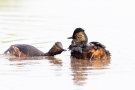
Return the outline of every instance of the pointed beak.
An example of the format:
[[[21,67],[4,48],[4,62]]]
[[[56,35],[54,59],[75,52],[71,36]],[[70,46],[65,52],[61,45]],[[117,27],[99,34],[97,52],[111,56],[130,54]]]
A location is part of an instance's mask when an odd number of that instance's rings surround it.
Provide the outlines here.
[[[66,49],[62,49],[64,51],[68,51]]]
[[[73,39],[73,37],[69,37],[66,39]]]

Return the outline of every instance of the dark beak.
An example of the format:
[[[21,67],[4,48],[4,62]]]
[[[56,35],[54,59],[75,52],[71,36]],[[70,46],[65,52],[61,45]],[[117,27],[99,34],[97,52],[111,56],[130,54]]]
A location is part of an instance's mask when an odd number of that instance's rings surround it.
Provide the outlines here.
[[[73,39],[73,37],[69,37],[66,39]]]
[[[68,51],[66,49],[62,49],[62,51]]]

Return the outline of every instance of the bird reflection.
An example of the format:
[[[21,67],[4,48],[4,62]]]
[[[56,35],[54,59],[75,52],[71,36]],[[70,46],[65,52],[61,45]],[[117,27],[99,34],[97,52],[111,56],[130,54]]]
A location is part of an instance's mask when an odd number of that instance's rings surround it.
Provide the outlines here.
[[[87,77],[89,73],[88,74],[88,70],[99,70],[106,69],[105,65],[106,67],[109,63],[110,65],[110,58],[109,60],[103,59],[102,60],[100,59],[98,60],[91,60],[93,61],[85,60],[71,60],[71,69],[73,72],[72,76],[73,76],[74,83],[78,85],[83,85],[87,82],[85,82],[88,78]]]
[[[10,57],[10,56],[6,58],[11,61],[15,61],[19,60],[17,61],[21,60],[19,61],[24,60],[42,60],[46,58],[42,56],[30,57],[16,57],[12,56]]]
[[[62,66],[62,61],[61,60],[56,58],[53,56],[43,57],[45,56],[37,56],[35,57],[8,57],[7,59],[11,61],[18,61],[31,60],[29,61],[33,60],[37,60],[36,64],[37,63],[39,63],[38,60],[49,60],[49,62],[55,64],[53,65],[58,65]],[[25,65],[24,63],[14,63],[16,64],[13,64],[18,66],[27,65],[28,64],[26,61]],[[35,63],[34,62],[34,64],[35,64]],[[17,64],[18,64],[19,65],[17,65]]]
[[[46,58],[50,61],[48,62],[55,64],[53,65],[58,65],[62,66],[62,60],[61,60],[57,58],[51,57],[52,56]]]

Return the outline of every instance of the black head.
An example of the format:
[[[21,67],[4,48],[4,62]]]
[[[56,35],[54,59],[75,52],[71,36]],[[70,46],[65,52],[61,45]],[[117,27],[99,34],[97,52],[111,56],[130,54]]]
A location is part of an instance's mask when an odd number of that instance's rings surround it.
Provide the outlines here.
[[[88,40],[87,35],[86,35],[84,30],[81,28],[76,28],[74,31],[72,36],[67,39],[75,39],[80,42],[87,42]]]
[[[75,37],[77,33],[82,32],[83,32],[85,31],[81,28],[76,28],[74,31],[72,36],[67,38],[68,39],[76,39],[76,37]]]
[[[56,42],[48,52],[49,53],[45,53],[45,56],[53,56],[59,54],[60,54],[64,51],[66,51],[65,48],[64,50],[61,42]]]

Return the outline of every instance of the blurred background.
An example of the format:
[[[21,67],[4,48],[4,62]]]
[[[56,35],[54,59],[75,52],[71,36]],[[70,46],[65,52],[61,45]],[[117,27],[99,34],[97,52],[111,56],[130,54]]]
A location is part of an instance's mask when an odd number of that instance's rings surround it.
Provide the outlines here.
[[[26,71],[27,69],[31,70],[33,75],[37,75],[32,77],[34,78],[30,78],[31,81],[35,79],[39,82],[43,79],[47,79],[48,81],[43,80],[43,82],[49,85],[53,85],[57,83],[57,89],[63,89],[61,86],[62,84],[69,89],[78,90],[90,89],[90,87],[100,90],[100,86],[107,90],[106,85],[112,88],[108,89],[121,89],[130,88],[130,90],[134,88],[134,85],[130,83],[134,81],[134,77],[135,73],[134,68],[135,68],[134,64],[135,64],[133,56],[134,56],[134,50],[135,42],[134,44],[135,37],[134,33],[135,25],[135,6],[133,0],[0,0],[0,52],[1,56],[0,57],[1,62],[0,71],[0,83],[1,89],[12,90],[17,90],[21,88],[25,89],[37,89],[32,86],[28,86],[27,88],[27,84],[22,83],[29,78],[30,73]],[[46,60],[30,61],[25,60],[20,62],[16,61],[15,62],[11,62],[1,54],[10,46],[10,45],[15,44],[28,44],[32,45],[45,52],[47,52],[53,44],[57,41],[62,42],[64,48],[67,49],[71,41],[66,38],[71,36],[75,28],[79,27],[83,28],[88,36],[89,42],[93,41],[97,41],[105,45],[112,55],[111,63],[106,67],[104,67],[109,69],[93,70],[89,69],[90,67],[85,66],[85,65],[77,67],[79,69],[74,69],[72,63],[70,60],[70,51],[64,52],[60,55],[56,56],[57,60],[52,60],[48,62]],[[84,67],[88,69],[84,69],[85,72],[81,72],[80,74],[85,77],[81,80],[85,82],[84,86],[80,87],[76,86],[76,85],[80,85],[75,77],[81,75],[76,72],[80,71],[80,67]],[[40,69],[42,68],[47,68],[49,70],[53,70],[50,75],[57,73],[55,77],[53,76],[44,76],[44,73],[48,72]],[[46,89],[43,84],[40,85],[36,83],[33,85],[37,85],[41,88]],[[18,84],[18,87],[16,87],[16,83],[19,81],[23,82]],[[52,62],[56,66],[52,69]],[[14,71],[19,70],[19,75]],[[10,85],[13,80],[16,81],[11,85]],[[60,66],[61,67],[57,66],[60,60]],[[24,78],[23,74],[29,77]],[[47,82],[49,81],[54,82],[53,84]],[[75,85],[73,84],[70,82],[75,81]],[[20,65],[24,67],[20,69]],[[12,63],[18,63],[16,64],[11,65]],[[11,80],[10,76],[14,77]],[[74,88],[70,88],[71,85]],[[53,88],[48,86],[50,89]],[[19,62],[19,67],[17,66]],[[10,83],[5,83],[8,81]],[[8,86],[7,89],[4,89]],[[14,78],[17,77],[17,79]]]
[[[19,43],[24,43],[33,44],[38,47],[45,47],[43,43],[60,41],[62,42],[64,47],[67,48],[70,43],[70,41],[66,38],[72,35],[74,29],[80,27],[84,29],[87,34],[89,38],[89,42],[92,41],[98,41],[106,45],[106,46],[113,54],[113,56],[122,54],[122,58],[123,57],[128,55],[130,50],[131,53],[133,49],[134,44],[133,41],[135,37],[133,35],[135,27],[134,28],[135,20],[135,13],[134,9],[135,7],[132,1],[122,0],[116,0],[112,1],[104,0],[106,1],[99,0],[95,1],[87,0],[84,1],[80,0],[65,0],[67,1],[59,0],[56,1],[50,0],[0,0],[0,31],[1,35],[0,40],[1,44],[0,46],[2,50],[0,52],[2,53],[4,49],[8,46],[12,44]],[[130,56],[133,56],[132,52],[131,54],[130,52]],[[40,46],[38,45],[43,44]]]

